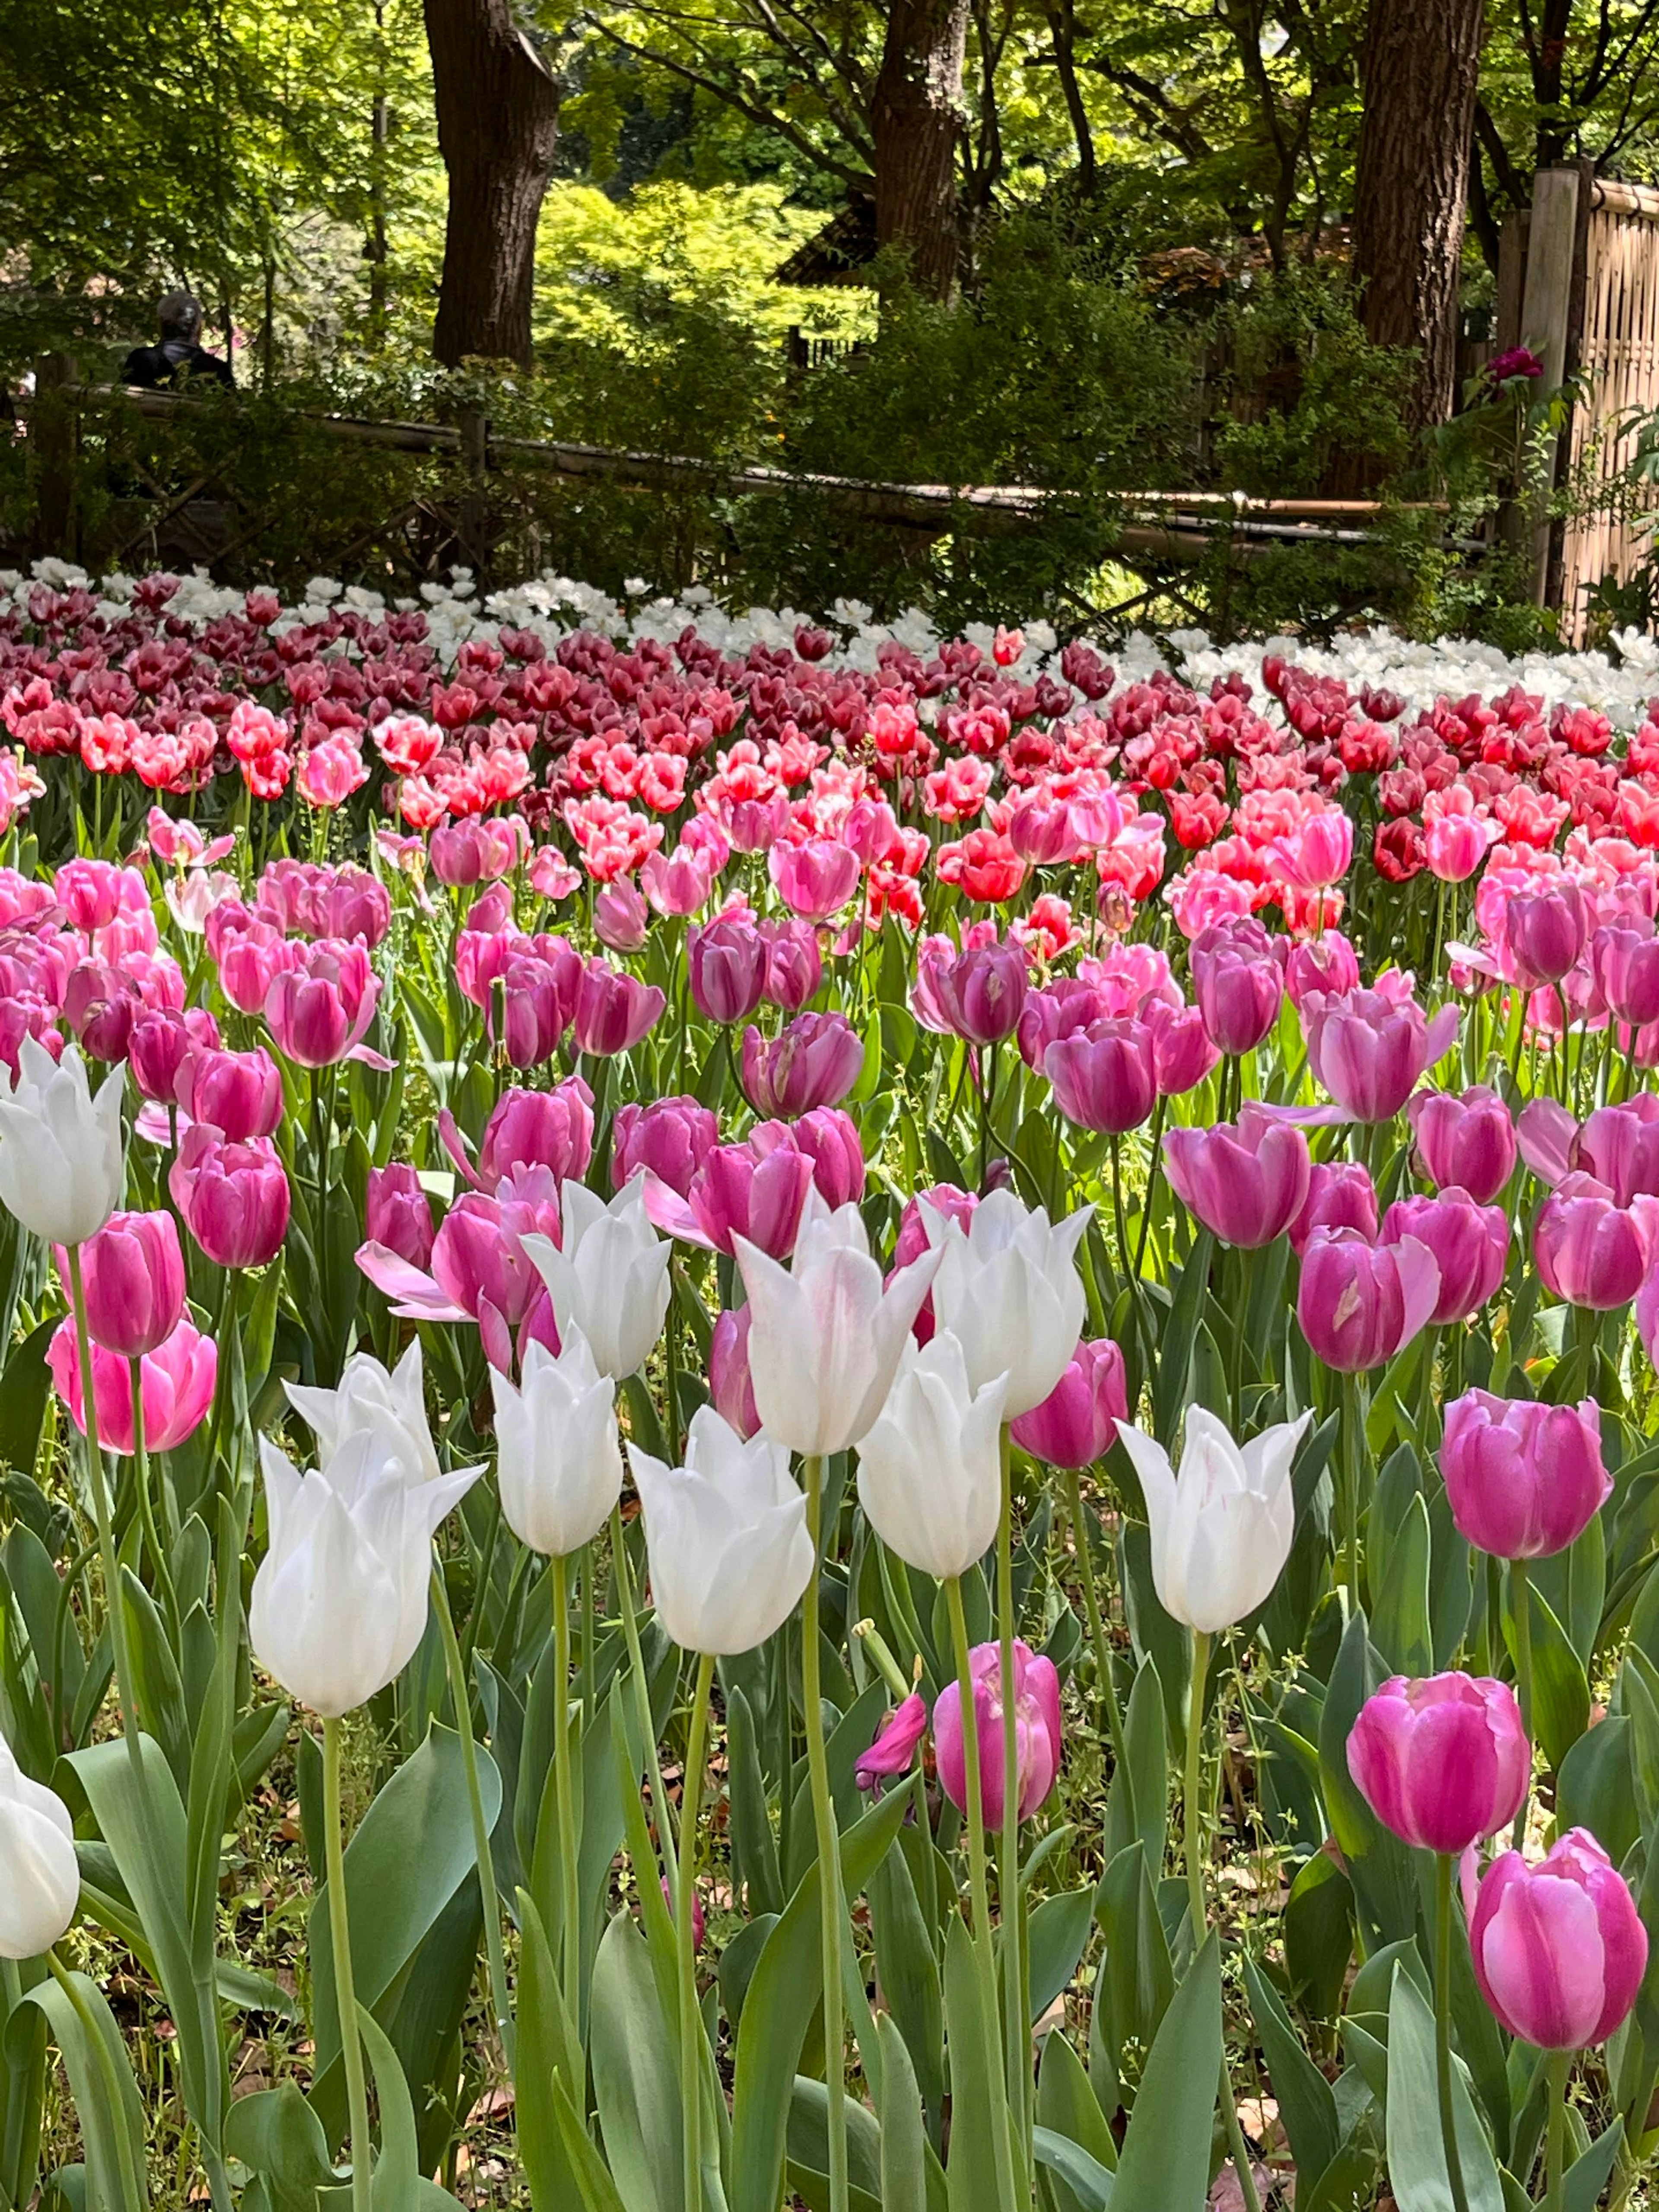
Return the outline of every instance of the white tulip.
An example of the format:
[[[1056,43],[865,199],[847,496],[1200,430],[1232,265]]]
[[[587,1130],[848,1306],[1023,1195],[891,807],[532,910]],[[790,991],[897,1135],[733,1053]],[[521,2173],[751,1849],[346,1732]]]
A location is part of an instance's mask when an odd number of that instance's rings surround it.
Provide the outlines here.
[[[1241,1446],[1218,1417],[1198,1405],[1188,1411],[1179,1474],[1160,1444],[1121,1420],[1116,1427],[1140,1480],[1149,1522],[1153,1579],[1159,1601],[1170,1617],[1203,1633],[1215,1633],[1248,1617],[1270,1597],[1288,1558],[1294,1535],[1294,1504],[1290,1470],[1312,1414],[1271,1427]]]
[[[325,1717],[337,1717],[361,1705],[395,1679],[415,1653],[427,1625],[432,1538],[436,1528],[483,1470],[474,1466],[428,1480],[399,1454],[396,1438],[366,1428],[352,1431],[323,1468],[301,1474],[274,1442],[260,1439],[269,1522],[269,1549],[254,1578],[248,1618],[250,1641],[261,1662],[295,1698]]]
[[[523,1248],[549,1290],[561,1339],[573,1323],[586,1339],[599,1370],[616,1382],[636,1372],[644,1364],[660,1333],[672,1292],[669,1268],[672,1246],[656,1233],[645,1212],[645,1178],[641,1172],[608,1204],[583,1184],[567,1180],[562,1189],[562,1246],[535,1233],[521,1238]]]
[[[346,1361],[338,1385],[331,1389],[288,1382],[284,1385],[289,1401],[316,1435],[319,1462],[326,1468],[349,1437],[368,1430],[384,1437],[419,1481],[437,1480],[441,1469],[425,1408],[422,1350],[418,1339],[412,1342],[394,1370],[390,1371],[373,1355],[359,1352]]]
[[[58,1063],[35,1039],[26,1036],[21,1043],[17,1079],[0,1064],[0,1201],[29,1231],[46,1241],[70,1247],[83,1243],[102,1228],[120,1203],[125,1182],[121,1109],[125,1078],[118,1069],[106,1078],[95,1098],[90,1095],[86,1066],[76,1045],[67,1045]]]
[[[996,1537],[1000,1501],[1000,1436],[1007,1377],[1000,1375],[973,1394],[959,1340],[940,1329],[926,1346],[908,1353],[886,1405],[860,1447],[857,1479],[858,1493],[866,1517],[885,1545],[908,1564],[940,1580],[961,1575],[984,1555]]]
[[[871,1255],[859,1209],[850,1203],[832,1212],[815,1189],[809,1194],[791,1265],[787,1267],[739,1236],[732,1240],[750,1307],[748,1364],[762,1425],[777,1442],[802,1455],[824,1455],[848,1449],[866,1436],[886,1401],[918,1311],[938,1271],[940,1256],[930,1251],[905,1268],[884,1289],[882,1268]]]
[[[40,1956],[64,1934],[74,1917],[79,1899],[80,1880],[70,1815],[58,1795],[22,1773],[9,1745],[0,1737],[0,1957],[16,1961]]]
[[[684,1649],[714,1656],[742,1653],[765,1641],[789,1618],[815,1570],[814,1549],[806,1528],[806,1498],[790,1475],[787,1449],[761,1431],[746,1443],[711,1406],[694,1414],[688,1432],[685,1466],[672,1468],[630,1443],[629,1460],[643,1509],[652,1594],[659,1618],[671,1638]]]
[[[501,1508],[509,1526],[522,1542],[538,1553],[561,1558],[578,1550],[600,1530],[620,1497],[623,1474],[611,1382],[600,1374],[585,1337],[574,1324],[562,1328],[562,1348],[556,1357],[538,1340],[528,1343],[522,1362],[522,1383],[517,1388],[499,1370],[492,1370]]]
[[[1085,1297],[1074,1256],[1093,1210],[1085,1206],[1052,1225],[1044,1208],[1027,1209],[1011,1189],[995,1190],[980,1201],[967,1230],[941,1215],[923,1198],[920,1206],[929,1243],[943,1253],[933,1288],[937,1326],[959,1338],[971,1384],[978,1389],[999,1374],[1008,1377],[1004,1417],[1011,1421],[1044,1401],[1057,1383],[1077,1348],[1085,1317]]]

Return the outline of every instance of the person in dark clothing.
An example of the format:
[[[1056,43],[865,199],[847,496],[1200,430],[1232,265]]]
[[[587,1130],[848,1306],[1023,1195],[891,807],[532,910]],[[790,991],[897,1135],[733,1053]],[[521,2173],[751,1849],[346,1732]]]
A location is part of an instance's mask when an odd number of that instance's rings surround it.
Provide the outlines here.
[[[119,380],[127,386],[151,389],[176,389],[196,377],[208,378],[228,386],[234,385],[232,368],[226,361],[205,350],[201,345],[202,307],[187,291],[167,295],[156,304],[160,340],[155,345],[132,349],[123,365]]]

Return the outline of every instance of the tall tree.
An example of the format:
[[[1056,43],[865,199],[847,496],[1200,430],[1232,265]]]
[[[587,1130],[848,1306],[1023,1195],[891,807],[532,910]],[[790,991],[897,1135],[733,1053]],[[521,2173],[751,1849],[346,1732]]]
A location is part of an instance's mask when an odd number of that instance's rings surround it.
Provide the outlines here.
[[[423,0],[432,64],[439,145],[449,180],[446,243],[433,349],[440,361],[453,366],[469,356],[509,360],[528,367],[532,351],[532,307],[536,232],[556,145],[560,93],[557,82],[513,13],[509,0]]]
[[[947,299],[955,287],[960,246],[957,163],[963,127],[963,80],[969,10],[969,0],[892,0],[872,110],[878,246],[900,247],[907,256],[910,279],[927,295]]]
[[[1377,344],[1417,348],[1422,356],[1410,410],[1419,426],[1448,419],[1455,397],[1458,285],[1470,170],[1471,139],[1480,67],[1484,0],[1370,0],[1364,67],[1364,105],[1355,186],[1354,263],[1362,286],[1366,334]]]

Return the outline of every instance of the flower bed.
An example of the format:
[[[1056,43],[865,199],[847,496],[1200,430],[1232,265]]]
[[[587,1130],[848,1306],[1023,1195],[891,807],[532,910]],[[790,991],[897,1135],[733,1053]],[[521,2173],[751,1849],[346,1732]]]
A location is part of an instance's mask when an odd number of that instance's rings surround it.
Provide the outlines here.
[[[1653,2148],[1659,2031],[1647,1966],[1659,1796],[1659,1492],[1652,1362],[1659,1332],[1659,736],[1644,647],[1524,665],[1372,635],[1323,652],[1071,642],[648,604],[623,608],[563,584],[397,610],[320,583],[301,609],[172,578],[94,586],[56,570],[16,582],[0,629],[8,848],[0,879],[0,1281],[6,1285],[0,1827],[9,2065],[0,2173],[27,2201],[48,2039],[68,2066],[88,2203],[133,2207],[187,2183],[223,2206],[450,2197],[611,2212],[859,2203],[1194,2208],[1206,2201],[1492,2205],[1530,2191],[1626,2203]],[[273,1964],[225,1899],[291,1791],[307,1917]],[[167,2089],[140,2096],[110,1993],[118,1979],[167,2010],[178,2053]],[[464,2175],[469,2110],[514,2113]],[[258,2044],[260,2086],[232,2097],[231,2057]]]

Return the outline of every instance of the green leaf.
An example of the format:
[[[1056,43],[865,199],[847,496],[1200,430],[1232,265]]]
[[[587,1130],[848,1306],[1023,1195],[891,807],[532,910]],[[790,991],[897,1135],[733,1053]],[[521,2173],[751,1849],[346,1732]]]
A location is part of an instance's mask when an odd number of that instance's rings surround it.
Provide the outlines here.
[[[1309,2057],[1276,1991],[1248,1954],[1244,1960],[1244,1973],[1252,2013],[1267,2063],[1267,2070],[1298,2174],[1316,2181],[1336,2153],[1342,2134],[1331,2085]]]
[[[1048,2176],[1050,2185],[1064,2212],[1075,2206],[1079,2212],[1108,2212],[1112,2201],[1113,2175],[1111,2169],[1074,2142],[1039,2124],[1033,2131],[1032,2146],[1036,2159]]]
[[[1618,2118],[1581,2154],[1562,2178],[1562,2212],[1595,2212],[1611,2173],[1623,2138],[1623,2121]]]
[[[149,2203],[144,2112],[123,2039],[100,1990],[83,1973],[67,1974],[68,1990],[53,1978],[44,1980],[23,1993],[22,2002],[40,2007],[68,2069],[85,2154],[88,2212],[143,2212]]]
[[[1353,1947],[1354,1906],[1351,1885],[1328,1852],[1316,1851],[1295,1875],[1285,1911],[1284,1927],[1286,1966],[1294,1995],[1317,2017],[1326,2021],[1335,2017]]]
[[[878,1987],[890,2011],[895,2030],[903,2038],[930,2119],[937,2131],[941,2125],[945,2095],[943,1994],[934,1938],[919,1901],[909,1863],[902,1850],[891,1850],[885,1856],[867,1884]]]
[[[1427,1507],[1419,1492],[1413,1491],[1389,1545],[1379,1548],[1384,1565],[1371,1624],[1373,1640],[1391,1672],[1419,1676],[1431,1671],[1433,1662],[1430,1587],[1431,1535]]]
[[[733,1686],[726,1702],[729,1822],[734,1881],[745,1886],[750,1912],[781,1913],[786,1901],[750,1702],[741,1688]]]
[[[996,2212],[999,2201],[995,2130],[1008,2130],[1011,2124],[995,2024],[988,2020],[983,1982],[965,1923],[953,1913],[945,1942],[945,2000],[951,2082],[952,2130],[947,2173],[950,2212]]]
[[[1034,2025],[1072,1981],[1089,1936],[1095,1893],[1092,1886],[1046,1898],[1030,1916],[1029,1944],[1030,2016]]]
[[[1590,1698],[1584,1667],[1542,1593],[1528,1582],[1532,1646],[1534,1732],[1543,1748],[1552,1771],[1559,1771],[1568,1753],[1588,1728]],[[1506,1637],[1514,1650],[1514,1624],[1510,1604],[1506,1601],[1504,1622]]]
[[[1143,1849],[1132,1844],[1107,1867],[1096,1893],[1095,1911],[1106,1941],[1106,1950],[1097,1975],[1093,2017],[1099,2027],[1098,2044],[1091,2034],[1091,2074],[1093,2080],[1098,2048],[1115,2069],[1107,2106],[1108,2084],[1097,2081],[1095,2086],[1109,2116],[1121,2100],[1121,2083],[1115,2077],[1118,2055],[1130,2040],[1149,2051],[1174,1992],[1174,1978],[1168,1943]]]
[[[1116,2145],[1098,2100],[1082,2064],[1064,2033],[1057,2030],[1045,2038],[1042,2048],[1036,2114],[1039,2132],[1079,2149],[1098,2166],[1109,2171],[1116,2166]],[[1064,2167],[1052,2157],[1044,2160],[1060,2212],[1089,2212],[1090,2197],[1066,2181]]]
[[[1434,2017],[1428,2002],[1410,1974],[1396,1966],[1389,2000],[1387,2066],[1386,2128],[1389,2183],[1401,2212],[1452,2212],[1453,2203],[1440,2123],[1436,2069]],[[1469,2212],[1504,2212],[1504,2191],[1491,2147],[1480,2125],[1461,2066],[1453,2065],[1453,2106],[1459,2157]]]
[[[884,2206],[921,2208],[927,2202],[926,2136],[923,2125],[921,2098],[905,2041],[892,2016],[884,2013],[877,2014],[877,2033],[882,2045],[883,2095],[880,2115],[880,2201]]]
[[[600,1942],[592,1975],[591,2052],[594,2088],[607,2161],[623,2200],[630,2208],[657,2207],[659,2212],[673,2212],[681,2203],[683,2155],[677,2033],[664,2014],[645,1938],[629,1913],[614,1916]]]
[[[515,2107],[517,2147],[534,2212],[565,2212],[577,2184],[563,2142],[551,2094],[555,2074],[568,2081],[581,2078],[585,2069],[573,2027],[568,2019],[546,1936],[532,1899],[522,1887],[516,1895],[521,1941],[517,1983],[515,2077],[520,2091]]]
[[[12,1349],[0,1376],[0,1461],[22,1474],[32,1474],[37,1459],[51,1378],[46,1360],[46,1349],[58,1326],[58,1316],[42,1322]]]
[[[1619,1866],[1642,1830],[1632,1764],[1632,1721],[1625,1714],[1613,1713],[1580,1736],[1564,1758],[1557,1777],[1556,1824],[1559,1834],[1580,1826],[1589,1829]]]
[[[1200,1230],[1188,1255],[1160,1331],[1154,1388],[1154,1434],[1167,1451],[1172,1448],[1180,1416],[1188,1401],[1188,1383],[1194,1344],[1207,1292],[1213,1240],[1208,1230]]]
[[[586,2132],[561,2073],[555,2072],[552,2085],[552,2102],[565,2154],[574,2170],[586,2212],[645,2212],[645,2209],[626,2203]]]
[[[335,2182],[321,2122],[296,2085],[290,2081],[272,2090],[257,2092],[233,2102],[224,2130],[224,2151],[264,2180],[273,2212],[314,2212],[317,2191]]]
[[[356,2008],[358,2027],[376,2090],[380,2124],[380,2145],[373,2169],[373,2201],[374,2212],[419,2212],[422,2192],[416,2128],[409,2086],[394,2048],[372,2014],[360,2003]],[[369,2146],[352,2143],[353,2160],[368,2155]]]
[[[1148,2056],[1111,2189],[1111,2212],[1204,2212],[1209,2181],[1213,2117],[1223,2058],[1219,1952],[1217,1936],[1209,1934],[1169,2006]]]
[[[1150,1653],[1140,1661],[1124,1717],[1125,1765],[1114,1773],[1108,1796],[1103,1852],[1108,1864],[1129,1842],[1141,1841],[1150,1865],[1162,1865],[1166,1838],[1169,1796],[1168,1758],[1163,1691],[1155,1662]]]

